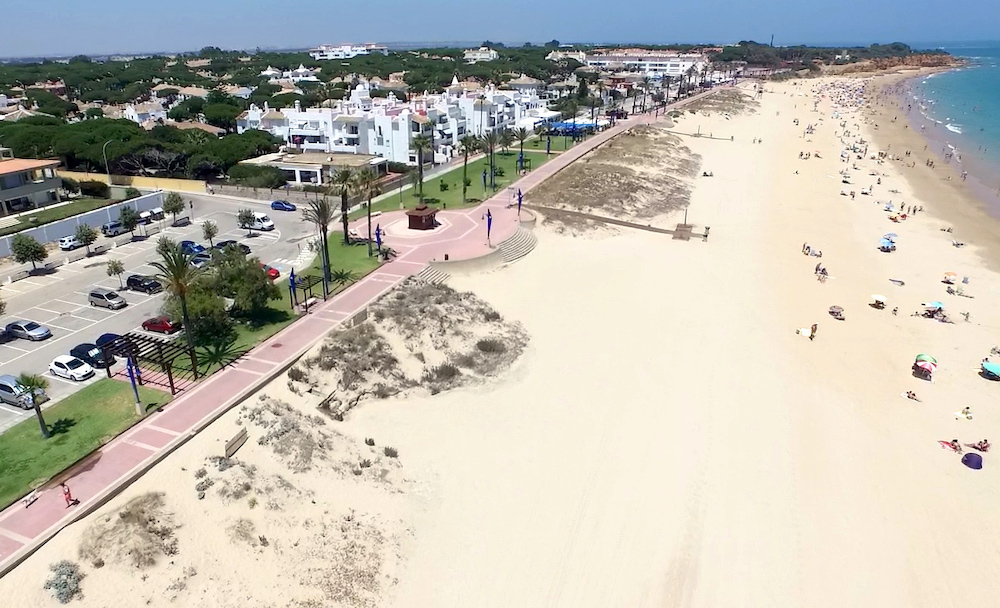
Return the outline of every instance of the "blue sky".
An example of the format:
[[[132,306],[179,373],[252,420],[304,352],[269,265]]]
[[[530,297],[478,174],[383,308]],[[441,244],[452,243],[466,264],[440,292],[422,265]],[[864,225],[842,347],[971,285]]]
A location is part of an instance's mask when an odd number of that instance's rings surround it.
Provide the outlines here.
[[[9,1],[0,13],[0,57],[196,50],[208,45],[230,48],[297,48],[335,42],[470,41],[490,40],[543,42],[548,40],[596,42],[726,42],[750,39],[765,42],[774,34],[776,44],[908,42],[995,40],[1000,19],[1000,3],[996,0],[832,0],[699,0],[695,1],[633,0],[618,3],[603,0],[427,0],[419,3],[401,0],[168,0],[154,3],[134,0],[46,0],[43,10],[37,2]]]

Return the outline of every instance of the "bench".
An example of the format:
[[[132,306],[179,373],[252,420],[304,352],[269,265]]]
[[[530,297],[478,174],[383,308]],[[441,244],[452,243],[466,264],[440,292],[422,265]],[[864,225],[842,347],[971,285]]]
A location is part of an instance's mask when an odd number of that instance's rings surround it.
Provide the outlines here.
[[[133,241],[134,237],[131,233],[118,238],[114,239],[114,243],[115,247],[127,244]]]
[[[10,275],[10,281],[14,282],[25,279],[30,275],[30,271],[25,269],[26,270],[21,270],[14,273]]]
[[[172,226],[175,227],[181,227],[190,225],[193,222],[189,216],[180,217],[173,221]]]
[[[111,244],[103,244],[95,246],[91,250],[91,255],[93,256],[102,254],[108,252],[111,248]]]
[[[55,260],[44,264],[43,269],[46,272],[52,272],[58,267],[64,264],[65,260],[60,258],[59,260]]]
[[[66,263],[70,263],[78,261],[85,258],[87,254],[85,250],[81,250],[79,251],[75,251],[67,254],[65,259]]]
[[[147,237],[152,236],[161,232],[161,228],[158,226],[147,226],[144,231]]]

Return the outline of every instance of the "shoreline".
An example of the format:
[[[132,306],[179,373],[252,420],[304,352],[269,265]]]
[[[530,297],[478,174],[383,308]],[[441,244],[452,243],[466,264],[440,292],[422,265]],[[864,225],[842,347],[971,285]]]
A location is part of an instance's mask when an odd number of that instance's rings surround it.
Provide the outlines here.
[[[981,182],[981,178],[970,171],[966,181],[961,180],[961,168],[949,162],[939,153],[944,141],[918,129],[900,97],[906,92],[891,89],[930,74],[941,73],[956,68],[920,70],[913,74],[883,74],[873,76],[869,97],[872,106],[865,114],[873,141],[878,147],[894,155],[902,150],[912,151],[907,161],[894,161],[906,181],[925,203],[927,213],[954,229],[953,236],[976,251],[985,266],[991,270],[1000,271],[1000,217],[991,213],[990,194]],[[923,164],[929,159],[936,163],[932,170]],[[878,125],[878,129],[871,129],[871,125]],[[874,101],[881,96],[881,102]]]

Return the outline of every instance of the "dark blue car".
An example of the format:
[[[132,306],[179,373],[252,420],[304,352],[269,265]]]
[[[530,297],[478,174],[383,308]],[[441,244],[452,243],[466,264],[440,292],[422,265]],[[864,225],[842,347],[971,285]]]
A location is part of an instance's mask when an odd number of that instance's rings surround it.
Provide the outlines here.
[[[283,200],[276,200],[271,203],[271,210],[288,211],[294,211],[297,209],[295,205],[287,201]]]
[[[204,246],[189,240],[185,240],[180,242],[180,247],[183,253],[189,255],[195,255],[203,252],[206,250]]]

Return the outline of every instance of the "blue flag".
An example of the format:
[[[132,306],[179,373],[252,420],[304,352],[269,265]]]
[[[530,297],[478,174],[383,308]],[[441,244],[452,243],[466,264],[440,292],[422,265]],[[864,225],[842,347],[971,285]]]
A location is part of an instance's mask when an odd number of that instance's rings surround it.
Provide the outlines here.
[[[377,247],[380,251],[382,244],[382,239],[381,241],[382,232],[380,228],[380,224],[376,225],[375,235]]]
[[[524,157],[523,152],[520,152],[518,158],[518,166],[519,170],[523,171],[524,169]]]
[[[551,137],[547,137],[546,144],[546,153],[550,155],[551,149]]]
[[[292,268],[289,275],[289,288],[293,303],[297,304],[296,282],[296,278],[294,268]]]
[[[485,190],[487,183],[487,171],[484,169],[482,173],[482,181],[483,187]]]
[[[488,209],[485,216],[487,223],[487,234],[488,240],[490,237],[491,230],[492,224],[492,215],[490,210]]]
[[[523,199],[523,195],[521,190],[519,189],[517,190],[518,210],[518,214],[520,217],[521,208]]]

